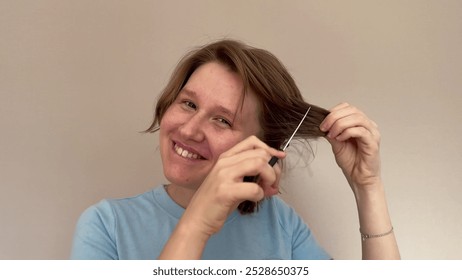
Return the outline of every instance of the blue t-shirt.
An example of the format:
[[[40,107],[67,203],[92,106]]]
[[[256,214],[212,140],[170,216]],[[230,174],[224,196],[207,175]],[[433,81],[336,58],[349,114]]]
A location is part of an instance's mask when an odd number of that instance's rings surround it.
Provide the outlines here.
[[[162,185],[152,190],[134,197],[120,199],[104,200],[86,210],[81,216],[77,224],[71,255],[71,259],[157,259],[183,213],[184,209],[172,200]],[[319,246],[310,230],[293,209],[276,196],[262,201],[258,212],[248,215],[242,215],[235,211],[231,213],[221,230],[210,238],[202,255],[203,259],[312,259],[330,259],[329,255]]]

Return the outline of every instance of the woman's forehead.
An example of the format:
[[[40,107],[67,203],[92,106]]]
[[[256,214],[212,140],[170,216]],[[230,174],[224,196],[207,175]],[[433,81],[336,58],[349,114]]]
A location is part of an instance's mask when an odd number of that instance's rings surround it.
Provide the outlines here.
[[[194,95],[202,97],[206,97],[218,102],[224,107],[234,111],[241,108],[250,99],[246,96],[249,96],[253,107],[257,107],[259,100],[251,95],[256,95],[250,89],[246,89],[244,93],[244,84],[242,79],[239,74],[233,71],[228,67],[220,63],[214,62],[209,62],[197,68],[192,74],[183,88],[182,92],[190,95]]]

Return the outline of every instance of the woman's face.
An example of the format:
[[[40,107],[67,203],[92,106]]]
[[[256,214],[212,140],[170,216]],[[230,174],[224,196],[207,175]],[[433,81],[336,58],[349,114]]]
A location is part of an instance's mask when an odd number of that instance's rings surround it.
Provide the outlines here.
[[[171,183],[180,186],[196,189],[206,177],[222,153],[250,135],[257,135],[260,131],[258,119],[259,108],[257,99],[254,93],[250,91],[244,97],[243,90],[243,83],[240,77],[221,64],[214,62],[210,62],[199,67],[192,75],[173,103],[165,113],[160,124],[160,145],[164,174]]]

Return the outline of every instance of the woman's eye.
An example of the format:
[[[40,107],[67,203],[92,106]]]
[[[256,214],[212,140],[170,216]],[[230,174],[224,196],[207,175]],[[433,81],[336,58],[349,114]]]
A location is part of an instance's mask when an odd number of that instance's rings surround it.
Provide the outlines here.
[[[221,124],[228,127],[232,127],[232,124],[227,120],[223,118],[217,118],[217,121],[221,123],[219,124]]]
[[[184,106],[185,106],[192,109],[196,109],[197,107],[193,102],[189,101],[185,101],[183,102]]]

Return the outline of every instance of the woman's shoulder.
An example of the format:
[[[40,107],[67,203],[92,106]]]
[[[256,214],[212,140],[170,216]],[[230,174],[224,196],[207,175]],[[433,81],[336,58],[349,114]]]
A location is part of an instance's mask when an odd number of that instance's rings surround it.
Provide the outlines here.
[[[102,220],[107,220],[122,213],[127,213],[138,212],[143,209],[149,208],[153,203],[155,199],[156,194],[162,191],[162,186],[158,186],[143,193],[127,197],[121,198],[107,198],[103,199],[87,208],[82,214],[83,217],[93,218],[93,219],[97,217]]]
[[[130,196],[119,198],[107,198],[100,201],[100,204],[108,204],[114,207],[131,207],[141,205],[145,203],[152,203],[153,200],[155,200],[155,196],[162,192],[163,188],[163,186],[161,185],[141,193]]]
[[[302,221],[302,219],[294,209],[281,198],[278,196],[273,196],[273,197],[265,199],[261,205],[259,210],[263,216],[267,216],[268,219],[273,219],[277,220],[278,224],[286,231],[292,231],[294,227],[297,227]]]
[[[282,217],[286,217],[295,215],[298,216],[298,215],[294,209],[281,198],[278,196],[274,196],[266,200],[270,206],[269,207],[279,215]]]

